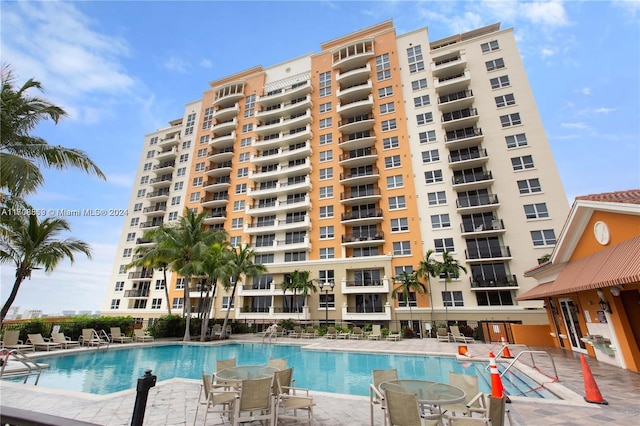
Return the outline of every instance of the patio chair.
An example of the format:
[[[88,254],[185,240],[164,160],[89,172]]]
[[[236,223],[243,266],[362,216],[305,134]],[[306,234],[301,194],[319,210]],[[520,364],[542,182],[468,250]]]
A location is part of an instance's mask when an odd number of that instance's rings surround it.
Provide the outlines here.
[[[212,385],[210,377],[203,372],[202,374],[202,383],[200,386],[200,392],[198,398],[196,412],[194,420],[194,426],[196,423],[200,406],[205,405],[206,407],[203,425],[207,423],[207,417],[209,413],[217,413],[222,415],[226,414],[228,418],[231,417],[232,411],[232,404],[238,396],[238,391],[221,390]]]
[[[275,358],[269,358],[268,362],[268,366],[270,366],[278,368],[279,370],[283,370],[287,368],[287,359]]]
[[[358,340],[359,340],[363,339],[364,335],[363,331],[360,327],[356,326],[354,326],[352,330],[352,332],[349,337],[349,339]]]
[[[337,337],[337,331],[335,327],[331,326],[329,326],[324,336],[327,339],[336,339]]]
[[[154,337],[149,335],[142,329],[134,329],[133,341],[146,342],[150,342],[154,341]]]
[[[418,399],[416,395],[411,393],[396,392],[391,390],[385,390],[385,398],[387,406],[387,412],[389,423],[393,426],[411,426],[432,425],[441,424],[441,414],[422,414],[419,405]]]
[[[235,426],[245,422],[261,421],[266,420],[271,425],[275,425],[275,399],[272,395],[272,385],[274,376],[257,379],[242,380],[239,393],[233,405],[234,410],[232,415],[231,424]]]
[[[509,426],[513,425],[513,423],[510,412],[506,408],[506,397],[500,398],[494,397],[487,393],[481,393],[477,398],[484,400],[483,404],[486,408],[481,417],[461,416],[448,416],[447,418],[450,426],[478,426],[482,425],[493,426],[505,426],[505,417],[509,422]]]
[[[345,330],[347,331],[340,332],[337,334],[337,338],[340,339],[348,339],[351,333],[351,331],[349,330]]]
[[[313,338],[317,337],[318,333],[316,329],[314,327],[310,326],[309,326],[302,332],[301,337],[304,338]]]
[[[385,412],[386,406],[384,396],[379,389],[379,384],[385,381],[398,379],[397,369],[388,369],[386,370],[372,370],[372,375],[373,383],[369,386],[370,394],[370,421],[371,426],[374,426],[374,408],[376,405],[380,405],[383,415],[383,425],[386,426],[387,420],[387,416]]]
[[[449,334],[446,328],[438,328],[437,330],[436,337],[438,342],[450,342],[450,339]]]
[[[396,332],[391,332],[387,335],[386,340],[391,341],[397,341],[401,340],[401,333],[398,331],[394,331]]]
[[[222,326],[219,324],[214,324],[211,329],[211,336],[215,338],[220,338],[222,334]]]
[[[78,341],[71,340],[71,338],[64,335],[64,333],[59,332],[55,332],[51,334],[51,340],[55,343],[60,343],[64,349],[68,349],[72,347],[78,347],[81,343]]]
[[[458,413],[465,415],[470,416],[474,413],[479,413],[482,415],[486,416],[487,410],[485,400],[483,397],[483,393],[479,391],[478,377],[453,372],[449,372],[449,384],[457,387],[465,391],[466,396],[464,401],[456,404],[445,405],[441,405],[440,408],[443,413],[449,412],[454,416]]]
[[[373,326],[372,324],[372,331],[368,336],[368,340],[380,340],[381,336],[381,326],[379,325],[374,324]]]
[[[293,368],[289,368],[274,373],[273,392],[276,398],[275,407],[275,424],[278,424],[280,420],[292,420],[298,423],[304,423],[313,424],[313,407],[315,404],[307,389],[291,387],[292,380]],[[307,413],[305,418],[298,415],[298,410],[303,410]]]
[[[299,326],[294,326],[293,330],[290,331],[288,335],[289,337],[296,338],[300,338],[302,335],[303,331],[301,327]]]
[[[4,347],[8,349],[16,349],[20,351],[29,351],[33,352],[36,350],[32,344],[26,344],[21,340],[19,339],[20,331],[18,330],[6,330],[4,333],[2,342]]]
[[[88,329],[83,329],[80,337],[80,341],[82,345],[87,346],[94,346],[99,347],[110,343],[101,339],[98,334],[96,330],[92,328]]]
[[[111,327],[110,330],[111,336],[110,334],[112,342],[125,343],[129,343],[133,341],[132,337],[125,336],[125,334],[121,332],[120,327]]]
[[[48,351],[52,349],[62,349],[62,344],[53,342],[46,341],[40,333],[36,334],[28,334],[28,338],[27,343],[32,344],[36,350],[41,349]]]
[[[454,342],[467,343],[474,343],[475,341],[473,338],[464,336],[460,331],[458,326],[453,326],[453,324],[450,328],[451,333],[454,339]]]
[[[216,360],[216,372],[213,373],[212,378],[213,382],[213,386],[217,388],[223,388],[229,390],[233,384],[233,383],[227,380],[222,380],[217,377],[216,373],[221,370],[229,368],[236,367],[237,363],[236,357],[228,359]]]

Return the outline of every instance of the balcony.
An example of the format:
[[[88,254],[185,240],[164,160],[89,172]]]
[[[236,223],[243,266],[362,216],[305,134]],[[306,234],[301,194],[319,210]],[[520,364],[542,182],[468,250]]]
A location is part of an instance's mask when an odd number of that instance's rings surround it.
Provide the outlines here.
[[[336,108],[337,113],[344,117],[367,114],[371,113],[373,106],[373,97],[374,96],[370,95],[365,98],[358,98],[357,100],[346,103],[339,103]]]
[[[443,113],[441,117],[442,126],[445,130],[449,130],[457,128],[466,127],[470,127],[476,124],[478,120],[478,113],[476,108],[466,108],[464,109],[448,112]]]
[[[175,161],[166,161],[160,163],[153,166],[153,172],[158,174],[159,173],[172,173],[175,167]]]
[[[264,167],[254,170],[249,170],[249,178],[256,182],[276,180],[283,177],[291,177],[303,174],[309,174],[311,171],[311,163],[310,159],[306,158],[303,162],[295,162],[291,165],[287,164],[285,165],[279,164],[274,167],[262,166]]]
[[[256,100],[256,104],[262,107],[282,103],[286,103],[304,96],[308,95],[312,90],[311,82],[308,80],[306,81],[294,84],[290,87],[282,89],[278,89],[271,91],[264,95],[258,96]]]
[[[310,124],[312,120],[310,109],[303,112],[290,115],[286,117],[282,117],[268,121],[262,123],[255,128],[255,133],[260,136],[263,136],[284,131],[291,128],[298,128]]]
[[[488,161],[488,157],[486,149],[479,149],[470,149],[453,152],[451,152],[448,158],[449,160],[449,167],[454,170],[458,170],[466,168],[470,168],[484,165]]]
[[[233,119],[226,121],[218,122],[211,127],[211,131],[214,136],[228,135],[236,128],[238,123],[237,118],[234,117]]]
[[[339,100],[341,104],[346,104],[368,97],[372,92],[373,88],[371,80],[367,80],[362,82],[357,82],[351,85],[341,85],[336,91],[336,96]]]
[[[214,164],[205,167],[205,173],[207,176],[214,177],[226,176],[230,175],[232,167],[231,161],[228,161],[220,163]]]
[[[289,102],[274,104],[264,108],[256,112],[255,116],[259,121],[271,120],[280,117],[289,116],[309,109],[313,106],[310,95],[307,95],[293,100]]]
[[[470,277],[470,284],[472,290],[486,290],[484,289],[497,290],[519,288],[516,276],[514,275],[508,275],[500,277],[487,278],[480,276],[474,277]]]
[[[230,134],[222,135],[216,135],[211,138],[209,142],[209,146],[215,149],[221,150],[233,146],[236,138],[236,132],[234,129]]]
[[[218,163],[231,160],[233,158],[234,152],[233,147],[227,147],[220,149],[211,149],[208,153],[207,160],[213,163]]]
[[[146,207],[143,209],[143,213],[150,217],[153,216],[163,216],[165,213],[167,209],[167,205],[153,205],[155,206]]]
[[[503,220],[499,219],[494,219],[490,221],[488,220],[482,223],[464,223],[460,224],[462,236],[472,236],[477,235],[485,237],[495,236],[505,232]]]
[[[346,172],[340,174],[340,181],[341,185],[350,186],[371,184],[378,181],[380,176],[378,168],[370,166],[366,168],[369,170],[359,170]]]
[[[227,121],[233,117],[237,116],[239,112],[239,103],[235,102],[232,106],[221,107],[215,110],[212,117],[216,122]]]
[[[383,218],[383,209],[371,209],[369,210],[364,210],[348,211],[341,215],[341,221],[344,225],[349,226],[359,226],[370,225],[382,222]]]
[[[277,219],[271,222],[259,225],[253,225],[245,224],[244,228],[244,232],[249,235],[254,235],[279,232],[283,231],[306,230],[311,230],[311,223],[308,216],[304,216],[302,220],[298,219]]]
[[[152,278],[153,274],[153,270],[149,270],[145,271],[141,271],[129,272],[128,275],[128,279],[137,279],[135,280],[142,279],[148,279]]]
[[[335,76],[336,82],[342,87],[350,87],[358,83],[366,81],[370,78],[371,72],[371,65],[367,62],[364,66],[352,69],[348,71],[344,72],[337,72]]]
[[[434,58],[430,65],[432,73],[434,77],[441,77],[447,75],[453,75],[462,73],[465,70],[467,62],[466,54],[458,52],[436,58]]]
[[[368,39],[355,42],[348,46],[342,47],[333,53],[333,68],[342,71],[343,73],[354,69],[363,67],[375,56],[373,39]]]
[[[342,245],[352,247],[374,246],[378,246],[385,242],[384,237],[384,232],[380,231],[376,231],[368,234],[359,233],[353,234],[344,234],[342,237]]]
[[[222,108],[230,107],[244,97],[244,82],[234,82],[222,87],[216,89],[215,94],[215,98],[211,106]]]
[[[146,197],[148,201],[155,202],[163,200],[167,200],[169,198],[170,192],[168,188],[162,190],[151,192],[146,194]]]
[[[339,138],[338,146],[345,151],[355,150],[374,146],[376,141],[376,137],[375,132],[366,130],[368,131],[356,132]]]
[[[174,158],[177,154],[177,149],[176,147],[172,147],[172,148],[165,150],[156,151],[156,153],[155,158],[161,161],[170,159]]]
[[[339,131],[345,134],[351,134],[355,133],[368,131],[372,130],[375,123],[375,117],[371,114],[364,114],[350,117],[339,121],[338,126]]]
[[[251,146],[256,149],[262,151],[268,150],[281,147],[285,147],[310,140],[312,138],[311,125],[307,125],[284,132],[276,133],[260,137],[253,141],[252,142]]]
[[[125,290],[124,295],[125,298],[147,298],[149,295],[149,289],[133,289],[131,290]]]
[[[485,171],[482,173],[456,173],[452,178],[452,182],[454,189],[458,191],[463,190],[467,191],[482,188],[487,188],[493,184],[494,180],[491,171]]]
[[[228,202],[228,198],[229,198],[227,193],[222,194],[218,193],[218,194],[209,195],[205,197],[200,199],[200,203],[202,207],[207,208],[212,208],[225,206]]]
[[[163,220],[158,220],[158,218],[154,218],[156,219],[149,221],[140,223],[140,228],[143,229],[149,229],[158,227],[163,225]]]
[[[259,166],[277,161],[288,161],[311,156],[312,152],[311,145],[309,142],[305,142],[305,143],[293,146],[293,149],[279,148],[273,150],[263,151],[258,155],[251,154],[250,161],[253,164]]]
[[[267,198],[268,196],[272,196],[280,194],[292,194],[302,192],[308,192],[311,188],[311,182],[308,175],[304,180],[292,182],[278,182],[274,185],[267,186],[257,185],[252,188],[248,188],[247,195],[252,198]]]
[[[363,148],[365,149],[355,150],[349,151],[339,156],[339,163],[342,167],[349,168],[359,167],[371,165],[375,163],[378,157],[377,152],[375,148]]]
[[[375,188],[368,190],[354,190],[341,193],[340,198],[340,202],[345,205],[351,205],[370,204],[378,202],[381,198],[381,192],[380,188]]]
[[[468,89],[470,81],[470,72],[466,70],[462,72],[457,72],[453,74],[448,74],[434,79],[434,87],[437,93],[440,94],[448,92],[460,91]]]
[[[271,245],[267,245],[257,246],[255,245],[251,248],[257,253],[267,253],[287,251],[293,250],[298,251],[306,251],[308,252],[311,248],[311,244],[308,236],[307,236],[300,240],[294,239],[274,240]]]
[[[166,186],[167,183],[171,183],[172,181],[172,177],[169,173],[169,175],[165,175],[151,179],[149,180],[149,184],[154,187]]]
[[[203,183],[203,187],[204,191],[212,193],[221,192],[229,189],[230,183],[230,176],[222,176],[217,178],[209,179]]]
[[[137,238],[136,241],[136,245],[144,246],[145,245],[153,245],[154,243],[155,242],[151,239],[145,238]]]
[[[462,109],[466,107],[471,107],[475,98],[473,94],[472,90],[461,90],[463,91],[455,92],[444,95],[438,97],[438,107],[441,112],[454,111],[452,110]]]
[[[445,135],[445,146],[449,149],[460,149],[475,146],[482,142],[484,138],[483,133],[481,128],[469,127],[467,128],[461,128],[454,130],[447,131]]]
[[[279,212],[283,212],[298,211],[303,209],[308,211],[311,207],[311,202],[309,196],[284,200],[276,200],[275,202],[261,205],[248,206],[245,213],[250,216],[263,216],[269,214],[275,214]]]
[[[389,290],[389,278],[384,277],[379,280],[364,280],[366,281],[358,280],[359,281],[351,280],[341,280],[341,290],[342,294],[353,294],[376,293],[388,294]]]
[[[491,246],[487,247],[478,248],[473,250],[465,249],[465,257],[468,262],[479,261],[488,261],[507,260],[512,258],[509,246]]]
[[[276,322],[280,320],[288,320],[294,317],[297,320],[309,320],[310,316],[309,307],[307,306],[299,307],[297,311],[293,308],[287,308],[271,306],[269,307],[263,307],[259,308],[253,307],[248,307],[236,308],[235,313],[235,319],[250,319],[255,320],[259,319],[269,322]]]
[[[375,308],[371,311],[366,311],[361,308],[353,306],[347,306],[346,304],[342,306],[342,321],[391,321],[391,307],[389,304],[385,304],[382,308]]]
[[[180,133],[178,131],[177,135],[176,133],[169,135],[168,135],[164,138],[159,140],[157,146],[160,148],[166,149],[172,147],[177,146],[181,141]]]
[[[226,211],[221,211],[223,212],[212,212],[204,218],[203,222],[207,225],[219,224],[223,224],[225,222],[227,215]]]
[[[461,213],[467,214],[486,211],[495,210],[499,205],[498,195],[494,194],[486,194],[470,197],[461,197],[456,200],[457,209]]]
[[[238,296],[267,296],[282,295],[282,289],[273,282],[269,282],[271,283],[256,285],[248,284],[244,285],[240,284],[237,288],[237,292]]]

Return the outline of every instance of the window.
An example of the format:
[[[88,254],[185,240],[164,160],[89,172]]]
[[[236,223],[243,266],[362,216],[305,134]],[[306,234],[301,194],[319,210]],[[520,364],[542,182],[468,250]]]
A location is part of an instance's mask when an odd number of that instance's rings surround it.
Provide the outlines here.
[[[513,113],[508,115],[500,116],[500,118],[501,124],[503,128],[522,124],[522,122],[519,113]]]
[[[319,193],[319,197],[320,199],[324,199],[333,197],[333,186],[327,186],[323,187],[320,187]]]
[[[251,138],[242,138],[240,143],[240,147],[246,147],[250,146],[251,142]]]
[[[378,247],[364,247],[362,248],[354,248],[352,257],[362,257],[377,256],[379,253]]]
[[[505,306],[514,305],[512,295],[510,291],[477,291],[473,293],[475,293],[477,301],[478,306]]]
[[[499,59],[492,60],[485,62],[486,67],[487,71],[493,71],[499,69],[506,67],[505,66],[504,60],[501,58],[497,58]]]
[[[191,144],[191,143],[190,139],[189,141],[184,141],[182,144],[182,148],[180,149],[184,150],[189,149]]]
[[[113,299],[111,300],[110,309],[115,310],[119,309],[120,300],[118,299]]]
[[[133,211],[136,212],[141,211],[142,209],[142,203],[137,203],[133,205],[135,206],[134,207]]]
[[[318,308],[321,309],[334,309],[335,307],[335,294],[324,293],[319,295],[319,304]]]
[[[443,180],[442,170],[434,170],[432,171],[428,171],[424,172],[425,179],[425,183],[429,184],[431,183],[442,182]]]
[[[127,233],[126,241],[129,242],[134,241],[136,233],[134,232],[132,233]]]
[[[401,175],[395,175],[397,176],[393,176],[387,177],[387,188],[390,189],[403,187],[403,179]]]
[[[240,163],[249,161],[250,157],[250,153],[246,152],[242,152],[244,153],[240,153],[238,157],[238,160]]]
[[[400,242],[394,242],[393,245],[393,254],[396,255],[411,255],[411,251],[410,242],[408,241],[402,241]]]
[[[253,123],[247,123],[249,124],[244,124],[242,127],[242,133],[247,133],[252,131],[253,129]]]
[[[184,283],[185,279],[183,277],[181,278],[177,278],[176,282],[176,286],[175,289],[177,290],[184,289]]]
[[[383,141],[383,147],[385,150],[389,149],[398,148],[399,146],[399,140],[397,136],[392,136],[394,137],[384,138]]]
[[[140,182],[140,184],[147,184],[149,181],[149,176],[142,176]]]
[[[507,136],[505,137],[506,143],[508,148],[515,148],[525,146],[529,145],[528,144],[528,140],[527,142],[526,134],[522,133],[520,134],[513,135]]]
[[[321,226],[320,229],[320,239],[329,239],[334,238],[334,226]]]
[[[127,270],[127,269],[126,265],[120,265],[119,268],[119,274],[125,274]]]
[[[200,200],[200,194],[199,192],[195,192],[190,194],[190,202],[196,202]]]
[[[385,80],[391,78],[390,62],[388,53],[384,54],[376,57],[376,62],[377,80],[380,81]]]
[[[180,155],[179,160],[180,163],[187,162],[189,157],[189,154],[187,153],[185,154]]]
[[[411,82],[412,90],[414,91],[424,89],[428,88],[427,87],[427,80],[428,79],[424,78],[422,79],[421,79],[414,81]]]
[[[319,123],[319,128],[321,129],[328,128],[332,126],[332,119],[330,116],[329,118],[325,118],[320,120]]]
[[[157,144],[158,140],[158,137],[157,136],[155,137],[150,138],[149,146],[150,145],[152,145]]]
[[[331,73],[332,72],[329,71],[322,73],[319,76],[319,96],[322,97],[327,96],[331,94]]]
[[[392,232],[397,232],[408,231],[409,229],[408,223],[408,219],[406,218],[398,218],[394,219],[391,219],[391,228]]]
[[[409,67],[410,74],[411,73],[419,72],[424,70],[424,66],[423,57],[420,44],[416,46],[408,47],[407,51]]]
[[[319,143],[320,145],[324,145],[332,143],[332,134],[324,134],[319,136]]]
[[[155,156],[155,150],[150,150],[149,152],[148,150],[146,157],[147,159],[152,158]]]
[[[430,96],[428,95],[421,95],[423,96],[415,97],[414,100],[414,105],[416,108],[419,107],[430,105]]]
[[[510,84],[509,79],[507,75],[503,76],[502,76],[495,78],[490,79],[491,88],[494,89],[510,86]]]
[[[174,184],[174,190],[177,191],[182,190],[184,186],[184,182],[183,181],[179,181]]]
[[[405,272],[408,274],[412,274],[414,270],[412,265],[403,265],[401,266],[396,266],[394,269],[395,273],[394,276],[398,276]]]
[[[254,115],[254,111],[256,96],[254,93],[253,95],[247,96],[245,100],[245,105],[244,118],[252,117]]]
[[[549,216],[548,210],[546,204],[547,203],[538,203],[534,204],[529,204],[522,206],[524,207],[525,215],[527,219],[533,219],[548,218]]]
[[[324,151],[320,152],[319,156],[319,160],[320,162],[331,161],[333,158],[332,150],[326,150],[328,151]]]
[[[179,205],[181,201],[181,196],[173,196],[171,199],[171,205]]]
[[[531,155],[526,155],[528,156],[516,157],[511,158],[512,166],[513,166],[513,170],[520,170],[534,168],[534,164]]]
[[[306,252],[302,251],[298,251],[300,252],[285,252],[285,257],[284,261],[287,262],[292,262],[305,261],[306,259]]]
[[[172,221],[177,220],[178,216],[178,212],[176,211],[172,212],[170,212],[168,216],[168,221]]]
[[[124,281],[117,281],[115,284],[115,291],[123,291],[124,287]]]
[[[238,229],[242,228],[243,224],[243,218],[233,218],[232,221],[231,228],[234,229]]]
[[[394,155],[396,156],[385,157],[385,168],[387,169],[392,168],[401,167],[401,159],[400,155]]]
[[[199,158],[206,157],[208,152],[208,149],[206,148],[202,148],[197,151],[197,157]]]
[[[319,210],[319,214],[320,218],[330,218],[334,217],[334,206],[321,206]]]
[[[417,124],[420,125],[428,124],[433,122],[433,113],[431,112],[427,112],[429,113],[424,113],[416,115]]]
[[[431,131],[424,132],[420,132],[419,135],[419,141],[422,145],[422,143],[426,143],[435,142],[436,140],[436,134],[434,130],[429,130]]]
[[[237,172],[237,177],[240,178],[247,177],[248,175],[248,167],[243,167],[245,168],[239,168]]]
[[[146,189],[140,189],[139,191],[138,189],[137,196],[139,198],[144,197],[146,193]]]
[[[182,298],[173,298],[172,307],[172,309],[182,309],[184,305],[184,299]]]
[[[439,239],[434,239],[434,244],[435,250],[437,253],[450,252],[455,252],[454,247],[453,238],[441,238]]]
[[[320,169],[319,174],[319,178],[320,180],[324,180],[333,178],[333,168],[331,167],[327,168]]]
[[[508,94],[504,95],[495,97],[495,100],[497,108],[513,105],[517,102],[515,102],[514,94]]]
[[[499,45],[497,40],[494,40],[487,43],[482,43],[481,45],[481,49],[483,53],[494,51],[499,49]]]
[[[389,209],[392,210],[405,209],[406,207],[406,203],[405,196],[397,196],[393,197],[389,197]]]
[[[132,218],[130,222],[130,226],[132,227],[134,226],[138,226],[139,222],[139,218]]]
[[[203,181],[203,177],[197,177],[193,179],[193,181],[192,186],[196,187],[197,186],[202,186]]]
[[[441,214],[437,215],[432,215],[431,217],[431,221],[432,229],[436,229],[447,228],[451,227],[451,224],[449,214]]]
[[[229,309],[229,305],[230,297],[228,296],[223,296],[222,305],[222,309]],[[234,301],[235,300],[231,299],[231,308],[234,308]]]
[[[380,107],[380,114],[384,114],[388,113],[395,112],[395,106],[393,102],[391,102],[389,103],[381,104]]]
[[[388,97],[393,95],[393,88],[392,86],[389,86],[381,88],[378,90],[378,94],[379,98],[381,98]]]
[[[152,300],[151,309],[160,309],[162,304],[162,299],[160,298],[153,298]]]
[[[209,135],[203,135],[205,136],[201,136],[199,143],[202,144],[206,144],[208,143],[210,139]]]
[[[441,205],[446,204],[446,195],[445,191],[440,191],[438,192],[431,192],[427,194],[428,196],[428,205],[432,206],[435,205]]]
[[[460,307],[464,306],[462,291],[450,291],[446,292],[442,291],[443,304],[444,306],[453,307]]]
[[[439,156],[439,152],[436,148],[435,150],[425,151],[422,152],[422,159],[423,163],[427,163],[431,162],[438,161],[440,160]]]
[[[131,257],[132,252],[132,248],[125,248],[123,251],[123,257]]]
[[[531,179],[517,181],[518,186],[520,194],[527,194],[541,192],[541,187],[539,179],[535,178]]]
[[[320,254],[319,252],[320,259],[332,259],[335,257],[334,248],[320,248]]]
[[[237,184],[235,188],[235,194],[242,194],[246,193],[247,189],[247,184],[245,183],[241,183],[243,184]]]
[[[395,119],[390,119],[392,120],[386,120],[381,122],[382,130],[383,131],[388,131],[393,130],[397,128],[397,124]]]
[[[236,211],[241,211],[245,209],[245,200],[236,200],[235,202],[234,200],[233,210]]]
[[[535,246],[544,246],[555,245],[556,241],[555,233],[553,229],[546,230],[540,230],[530,231],[534,247]]]
[[[231,247],[237,247],[241,245],[242,241],[241,236],[231,236],[229,240],[230,241],[229,243]]]
[[[327,103],[320,104],[319,108],[319,112],[322,113],[328,112],[332,110],[332,104],[331,102],[327,102]]]
[[[148,171],[152,169],[152,163],[145,163],[143,167],[143,171]]]

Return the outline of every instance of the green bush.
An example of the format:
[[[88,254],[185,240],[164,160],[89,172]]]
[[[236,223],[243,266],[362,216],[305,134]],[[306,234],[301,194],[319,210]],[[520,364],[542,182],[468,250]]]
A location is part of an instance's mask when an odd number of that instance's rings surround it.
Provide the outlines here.
[[[186,319],[180,315],[167,315],[162,317],[161,317],[152,325],[148,329],[149,333],[156,338],[169,337],[180,337],[184,336]]]
[[[52,322],[39,318],[7,326],[6,328],[16,329],[20,329],[20,339],[26,342],[27,334],[40,334],[47,339],[51,334],[53,328],[56,324],[60,326],[60,331],[73,340],[78,340],[82,334],[82,330],[86,328],[92,328],[98,330],[104,330],[108,335],[111,327],[120,327],[121,331],[127,335],[132,335],[134,320],[132,317],[90,317],[86,315],[82,315],[62,319]]]

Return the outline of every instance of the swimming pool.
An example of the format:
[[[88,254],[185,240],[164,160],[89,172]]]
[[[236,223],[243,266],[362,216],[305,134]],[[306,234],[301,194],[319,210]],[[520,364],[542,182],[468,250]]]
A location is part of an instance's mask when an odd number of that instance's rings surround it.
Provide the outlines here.
[[[253,343],[231,343],[220,345],[195,345],[183,344],[134,347],[92,351],[39,358],[38,362],[49,364],[49,368],[43,371],[39,382],[40,386],[98,394],[106,394],[136,387],[137,379],[149,368],[159,381],[174,378],[200,379],[201,372],[213,373],[217,359],[236,358],[238,365],[266,364],[269,358],[286,358],[289,366],[294,368],[296,386],[318,391],[367,396],[371,380],[371,370],[397,368],[399,377],[431,380],[447,383],[449,371],[478,376],[481,391],[490,392],[490,375],[485,369],[487,363],[471,362],[459,362],[454,357],[440,356],[419,356],[415,355],[307,350],[295,345],[280,345]],[[555,395],[544,388],[531,392],[539,384],[516,370],[510,370],[503,380],[507,393],[512,396],[525,394],[530,397],[557,399]]]

